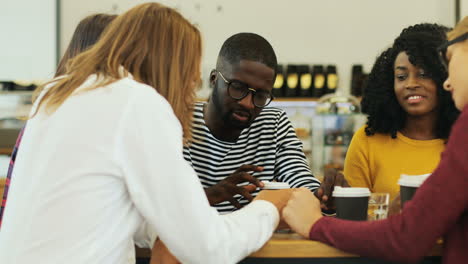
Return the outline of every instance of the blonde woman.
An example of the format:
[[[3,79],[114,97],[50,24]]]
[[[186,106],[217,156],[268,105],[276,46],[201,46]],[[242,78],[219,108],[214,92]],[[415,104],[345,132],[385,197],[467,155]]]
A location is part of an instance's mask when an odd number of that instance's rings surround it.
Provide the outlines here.
[[[27,264],[34,263],[130,263],[134,253],[133,235],[144,223],[159,236],[173,254],[184,263],[235,263],[264,244],[278,224],[282,201],[288,198],[288,191],[271,198],[267,193],[244,209],[231,215],[221,216],[210,206],[195,172],[184,160],[182,154],[183,138],[190,139],[191,107],[193,103],[195,84],[199,82],[201,51],[201,38],[198,30],[174,10],[155,3],[141,4],[118,17],[109,26],[98,42],[90,49],[73,58],[66,68],[65,77],[52,81],[39,91],[18,153],[0,237],[0,258],[3,263]]]
[[[301,190],[294,192],[291,199],[283,211],[286,222],[297,232],[308,238],[324,242],[351,253],[394,261],[409,262],[416,262],[427,255],[440,237],[444,237],[444,247],[442,259],[444,264],[461,264],[467,263],[468,257],[468,163],[468,80],[467,76],[468,58],[468,17],[465,17],[448,35],[449,41],[439,48],[441,60],[448,70],[449,76],[444,84],[444,88],[451,93],[456,106],[461,113],[451,130],[447,145],[437,168],[418,190],[412,200],[407,203],[400,214],[391,217],[385,220],[370,222],[354,222],[321,216],[319,202],[308,190]],[[302,194],[308,194],[307,198]]]
[[[57,70],[55,75],[56,77],[64,74],[66,66],[69,60],[84,51],[88,49],[95,44],[104,30],[111,21],[115,19],[116,15],[99,14],[95,14],[87,17],[80,21],[75,30],[69,45],[58,65]],[[10,184],[17,152],[24,132],[24,127],[22,128],[19,134],[14,147],[12,153],[7,174],[7,180],[3,192],[3,201],[0,208],[0,228],[2,221],[4,208],[6,205],[8,195],[9,185]]]

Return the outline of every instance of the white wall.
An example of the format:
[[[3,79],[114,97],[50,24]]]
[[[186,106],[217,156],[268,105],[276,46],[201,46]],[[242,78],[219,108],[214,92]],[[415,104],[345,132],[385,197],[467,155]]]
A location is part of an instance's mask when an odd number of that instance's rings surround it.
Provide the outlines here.
[[[0,0],[0,80],[27,80],[46,79],[52,77],[56,67],[56,0]]]
[[[462,19],[466,16],[468,16],[468,0],[460,0],[460,19]]]
[[[89,15],[97,13],[101,13],[118,14],[140,3],[147,2],[149,1],[131,0],[61,0],[61,39],[60,43],[62,55],[70,41],[74,31],[80,20]]]
[[[403,28],[409,25],[422,22],[434,22],[452,26],[454,22],[454,0],[292,0],[286,1],[264,0],[163,0],[162,3],[178,8],[184,15],[199,26],[204,37],[205,50],[203,64],[204,78],[215,64],[217,54],[224,40],[233,34],[244,31],[259,33],[270,41],[275,49],[280,62],[285,63],[337,64],[340,77],[340,88],[348,93],[350,79],[351,65],[355,63],[365,64],[365,70],[369,71],[377,55],[390,44]],[[120,12],[144,1],[138,0],[62,0],[62,50],[66,47],[76,25],[81,18],[94,12]]]

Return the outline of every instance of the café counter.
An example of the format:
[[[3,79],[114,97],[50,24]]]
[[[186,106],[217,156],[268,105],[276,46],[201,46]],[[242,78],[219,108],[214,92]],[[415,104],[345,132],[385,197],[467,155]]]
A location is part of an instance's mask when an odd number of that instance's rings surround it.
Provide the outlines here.
[[[293,233],[275,233],[269,241],[258,251],[254,253],[239,263],[244,264],[331,264],[395,264],[395,263],[361,257],[347,253],[317,241],[306,240],[297,234]],[[421,263],[428,264],[432,264],[441,263],[442,244],[438,243],[431,252]],[[149,249],[137,249],[137,257],[141,262],[137,263],[149,263],[144,259],[149,259],[151,253]]]

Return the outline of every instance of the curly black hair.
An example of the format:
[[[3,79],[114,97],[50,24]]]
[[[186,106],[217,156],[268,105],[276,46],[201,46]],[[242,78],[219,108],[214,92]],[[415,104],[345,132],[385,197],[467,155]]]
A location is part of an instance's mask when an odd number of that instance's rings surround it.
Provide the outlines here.
[[[449,92],[443,90],[443,83],[447,77],[447,72],[441,63],[438,57],[437,48],[446,41],[446,34],[449,28],[435,24],[424,23],[405,28],[395,40],[392,46],[386,50],[377,58],[369,76],[367,83],[364,88],[363,99],[361,103],[362,112],[368,115],[365,131],[368,136],[378,133],[389,134],[392,138],[396,138],[397,132],[404,127],[407,114],[400,105],[397,100],[394,90],[394,63],[397,56],[400,52],[406,52],[412,64],[423,69],[428,75],[437,85],[437,94],[440,108],[439,113],[438,122],[436,126],[436,135],[438,138],[447,139],[450,133],[451,128],[458,116],[459,112],[456,108]]]

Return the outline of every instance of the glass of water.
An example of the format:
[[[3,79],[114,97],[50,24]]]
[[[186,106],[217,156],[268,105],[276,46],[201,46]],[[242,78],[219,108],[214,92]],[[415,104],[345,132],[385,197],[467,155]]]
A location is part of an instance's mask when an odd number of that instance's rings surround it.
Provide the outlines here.
[[[372,193],[370,197],[369,196],[368,213],[368,220],[371,221],[375,220],[386,219],[388,215],[389,199],[389,194],[387,193]]]

